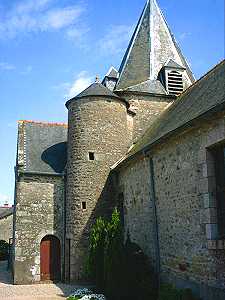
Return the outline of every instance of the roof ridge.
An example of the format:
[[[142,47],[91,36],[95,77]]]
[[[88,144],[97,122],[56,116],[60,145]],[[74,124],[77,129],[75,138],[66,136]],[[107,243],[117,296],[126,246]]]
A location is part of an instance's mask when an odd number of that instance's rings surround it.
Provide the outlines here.
[[[40,121],[26,120],[19,120],[18,123],[26,124],[27,123],[38,124],[42,125],[55,126],[61,126],[68,127],[68,124],[67,123],[55,122]]]

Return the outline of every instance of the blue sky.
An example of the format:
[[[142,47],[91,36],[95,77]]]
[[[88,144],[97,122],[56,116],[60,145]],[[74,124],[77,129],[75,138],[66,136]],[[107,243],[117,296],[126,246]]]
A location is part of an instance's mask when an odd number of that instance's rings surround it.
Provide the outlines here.
[[[7,200],[13,203],[14,181],[14,169],[16,152],[17,120],[24,119],[31,120],[67,122],[67,115],[64,104],[67,99],[83,89],[93,81],[96,74],[102,77],[111,65],[118,67],[128,43],[130,36],[144,6],[146,0],[105,0],[12,0],[8,1],[0,0],[0,85],[1,89],[0,128],[1,153],[0,158],[0,204]],[[196,77],[200,77],[221,60],[224,56],[224,0],[157,0]]]

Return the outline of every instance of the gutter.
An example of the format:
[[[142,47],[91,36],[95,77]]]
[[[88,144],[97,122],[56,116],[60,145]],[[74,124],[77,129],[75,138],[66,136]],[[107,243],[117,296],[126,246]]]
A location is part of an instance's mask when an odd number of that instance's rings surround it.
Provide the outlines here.
[[[62,272],[63,274],[62,273],[64,284],[66,281],[66,216],[67,212],[66,199],[66,193],[67,187],[66,182],[67,180],[66,175],[66,171],[65,174],[63,178],[64,182],[64,242],[63,240],[64,244],[64,263],[62,267]]]
[[[28,171],[18,170],[18,175],[39,175],[50,176],[63,177],[64,175],[64,173],[58,173],[44,172]]]

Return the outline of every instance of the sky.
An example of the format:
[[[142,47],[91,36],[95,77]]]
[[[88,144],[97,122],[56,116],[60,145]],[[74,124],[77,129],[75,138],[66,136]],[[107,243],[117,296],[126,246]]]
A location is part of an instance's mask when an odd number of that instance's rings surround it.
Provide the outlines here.
[[[66,100],[75,95],[92,83],[97,75],[102,78],[112,64],[118,69],[132,33],[145,4],[145,0],[80,0],[0,0],[0,86],[1,90],[0,107],[0,139],[1,143],[0,152],[0,205],[7,201],[13,204],[14,184],[14,170],[16,155],[17,131],[17,120],[25,120],[67,122]],[[203,75],[215,65],[224,58],[224,0],[157,0],[175,37],[179,44],[197,79]]]

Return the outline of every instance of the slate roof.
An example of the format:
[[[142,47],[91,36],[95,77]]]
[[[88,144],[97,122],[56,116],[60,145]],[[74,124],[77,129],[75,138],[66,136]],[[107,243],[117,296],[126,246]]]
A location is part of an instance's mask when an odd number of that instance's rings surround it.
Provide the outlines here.
[[[137,25],[119,69],[120,76],[115,90],[124,90],[131,86],[133,86],[146,81],[149,79],[156,80],[161,69],[169,59],[173,59],[178,65],[186,69],[188,78],[192,84],[195,80],[194,77],[179,47],[164,18],[164,17],[155,0],[148,0]]]
[[[67,150],[67,124],[51,123],[44,123],[29,121],[21,121],[23,125],[24,151],[24,171],[29,172],[59,174],[63,172],[66,164]]]
[[[125,159],[135,155],[141,151],[149,149],[157,143],[161,142],[161,139],[176,133],[176,131],[192,121],[199,118],[208,112],[221,107],[225,108],[225,60],[224,60],[214,68],[194,84],[176,99],[173,104],[164,111],[132,148]]]
[[[165,67],[167,67],[179,69],[186,69],[184,67],[176,63],[174,60],[170,59],[165,65]]]
[[[160,81],[158,80],[148,80],[144,82],[127,88],[125,91],[142,92],[152,93],[156,94],[160,94],[164,95],[167,94],[167,93],[164,87]]]
[[[120,97],[113,93],[113,92],[103,85],[100,83],[96,82],[92,84],[87,88],[79,94],[73,98],[68,101],[67,100],[66,106],[68,109],[68,105],[72,102],[71,101],[78,99],[84,98],[86,97],[101,96],[113,98],[116,98],[120,99]]]
[[[0,207],[0,219],[6,218],[7,217],[13,214],[14,208],[15,207]]]

